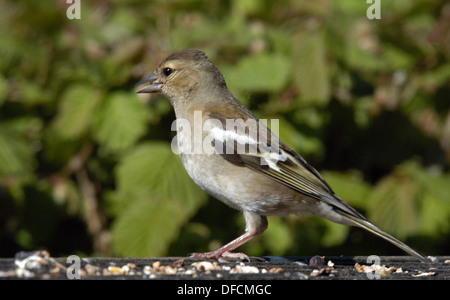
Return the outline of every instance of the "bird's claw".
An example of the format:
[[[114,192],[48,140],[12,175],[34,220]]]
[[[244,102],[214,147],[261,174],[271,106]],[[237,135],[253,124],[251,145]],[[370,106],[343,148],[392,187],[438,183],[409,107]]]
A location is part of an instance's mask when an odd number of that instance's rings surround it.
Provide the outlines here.
[[[192,253],[189,257],[196,258],[205,258],[218,260],[220,262],[228,262],[225,258],[230,258],[250,261],[250,260],[249,256],[244,253],[235,253],[226,251],[221,253],[216,251],[211,251],[213,252],[196,253]]]

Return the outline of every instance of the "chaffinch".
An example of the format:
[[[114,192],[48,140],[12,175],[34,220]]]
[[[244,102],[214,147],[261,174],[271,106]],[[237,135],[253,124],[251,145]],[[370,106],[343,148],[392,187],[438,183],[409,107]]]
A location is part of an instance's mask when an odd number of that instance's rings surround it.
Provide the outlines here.
[[[191,254],[195,257],[222,259],[226,257],[248,258],[245,254],[230,252],[254,237],[264,232],[268,225],[266,216],[294,214],[300,213],[316,215],[341,224],[359,226],[385,239],[401,249],[425,262],[430,262],[417,252],[399,240],[370,222],[366,218],[336,195],[317,170],[310,165],[298,154],[288,147],[231,94],[227,87],[223,76],[203,52],[196,50],[184,50],[173,54],[162,61],[153,73],[139,81],[137,85],[147,84],[137,93],[161,93],[169,99],[175,111],[178,126],[177,141],[181,160],[187,172],[197,185],[214,197],[234,208],[243,211],[246,223],[245,233],[227,244],[212,252]],[[200,126],[201,133],[197,130],[194,126]]]

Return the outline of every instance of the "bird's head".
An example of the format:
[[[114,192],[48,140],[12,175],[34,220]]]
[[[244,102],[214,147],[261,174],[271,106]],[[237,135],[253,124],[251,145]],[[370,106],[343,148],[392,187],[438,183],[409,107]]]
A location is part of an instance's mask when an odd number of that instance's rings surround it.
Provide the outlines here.
[[[210,62],[204,53],[198,50],[182,50],[171,55],[162,61],[158,66],[151,74],[144,78],[135,85],[139,86],[146,84],[138,93],[161,93],[168,97],[172,102],[178,99],[186,99],[191,93],[196,91],[202,87],[226,87],[224,78],[212,62]]]

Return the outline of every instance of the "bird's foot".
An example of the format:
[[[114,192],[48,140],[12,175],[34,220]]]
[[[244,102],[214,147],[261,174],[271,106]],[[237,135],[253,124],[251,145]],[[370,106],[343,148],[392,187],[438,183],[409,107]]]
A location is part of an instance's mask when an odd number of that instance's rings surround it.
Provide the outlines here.
[[[200,253],[193,253],[189,256],[195,258],[202,258],[215,259],[219,261],[220,262],[228,262],[225,258],[230,258],[250,261],[250,258],[244,253],[237,253],[225,251],[225,252],[220,251],[216,251]]]

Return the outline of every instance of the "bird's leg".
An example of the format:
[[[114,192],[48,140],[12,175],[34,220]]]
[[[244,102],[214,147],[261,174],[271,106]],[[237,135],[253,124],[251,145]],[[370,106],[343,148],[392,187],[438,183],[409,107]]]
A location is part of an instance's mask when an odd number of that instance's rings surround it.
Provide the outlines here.
[[[196,258],[209,258],[216,259],[220,261],[226,261],[225,258],[237,258],[243,260],[249,260],[249,258],[246,254],[242,253],[232,253],[231,251],[242,245],[256,236],[264,232],[268,225],[266,217],[245,211],[244,210],[244,214],[246,222],[246,232],[237,238],[218,249],[214,251],[210,252],[200,253],[194,253],[189,256]]]
[[[209,258],[216,259],[220,261],[224,261],[224,258],[237,258],[243,260],[249,260],[248,256],[243,253],[233,253],[229,251],[231,251],[253,238],[257,234],[246,232],[237,238],[216,250],[215,251],[200,253],[194,253],[189,256],[196,258]]]

